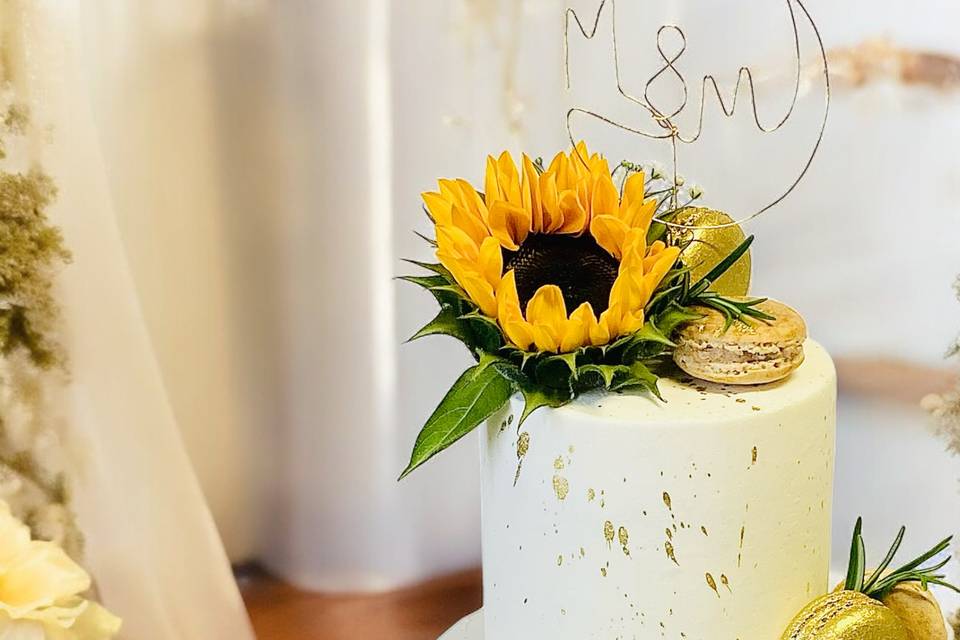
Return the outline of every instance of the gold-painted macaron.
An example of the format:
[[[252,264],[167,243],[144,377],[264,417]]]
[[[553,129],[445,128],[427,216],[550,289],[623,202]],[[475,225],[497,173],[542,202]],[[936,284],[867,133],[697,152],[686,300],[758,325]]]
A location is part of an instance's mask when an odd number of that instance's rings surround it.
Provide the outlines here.
[[[781,640],[911,640],[903,623],[892,610],[875,600],[859,592],[842,590],[831,593],[813,601],[796,616],[781,636]]]
[[[766,322],[752,319],[747,323],[735,322],[726,329],[726,317],[712,308],[697,308],[696,312],[704,314],[702,319],[691,322],[679,330],[673,357],[677,365],[689,375],[711,382],[740,385],[753,385],[770,383],[783,379],[799,367],[804,359],[803,344],[807,336],[805,321],[797,312],[785,304],[772,300],[768,300],[755,307],[776,319]]]
[[[931,592],[918,582],[907,582],[896,585],[883,599],[883,603],[892,610],[903,621],[911,640],[948,640],[947,632],[943,614],[938,602]]]
[[[702,207],[689,207],[682,210],[673,218],[672,222],[683,227],[674,227],[672,231],[679,242],[687,245],[681,255],[685,266],[691,268],[691,280],[696,281],[705,276],[740,245],[746,238],[745,231],[738,225],[733,225],[733,219],[724,212]],[[712,284],[711,290],[725,296],[745,296],[749,293],[752,270],[751,255],[749,250],[733,264],[725,273]]]

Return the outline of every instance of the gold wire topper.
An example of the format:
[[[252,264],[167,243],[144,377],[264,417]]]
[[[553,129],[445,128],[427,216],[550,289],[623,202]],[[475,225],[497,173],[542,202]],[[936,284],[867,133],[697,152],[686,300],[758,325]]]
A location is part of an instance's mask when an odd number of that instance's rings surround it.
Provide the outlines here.
[[[651,132],[629,126],[594,111],[578,107],[569,108],[566,117],[567,134],[579,158],[580,152],[576,147],[572,121],[580,115],[598,120],[632,134],[655,140],[669,141],[672,155],[673,183],[670,209],[675,210],[678,205],[678,148],[680,144],[692,144],[698,141],[703,132],[708,90],[712,90],[724,115],[729,118],[735,114],[739,97],[745,82],[749,92],[754,121],[761,133],[773,133],[780,129],[791,119],[799,99],[802,70],[801,48],[797,8],[809,24],[815,36],[825,84],[823,116],[813,148],[798,176],[781,195],[757,211],[741,219],[725,224],[695,227],[701,229],[719,229],[742,224],[754,219],[780,203],[791,194],[809,170],[823,140],[831,102],[831,86],[826,50],[819,30],[802,0],[785,0],[792,24],[795,60],[795,80],[791,104],[780,121],[764,124],[759,116],[753,71],[745,66],[740,68],[729,104],[724,98],[715,76],[707,74],[703,77],[699,102],[699,112],[695,131],[687,135],[683,134],[674,120],[689,107],[690,93],[686,79],[675,65],[687,48],[686,34],[679,26],[672,24],[661,25],[657,33],[657,50],[664,64],[645,84],[642,96],[633,95],[625,89],[621,76],[617,30],[616,0],[601,0],[593,20],[592,28],[587,30],[574,8],[566,8],[564,29],[564,62],[566,89],[570,90],[570,27],[573,22],[585,39],[591,40],[596,36],[605,7],[610,4],[614,67],[618,93],[647,112],[659,129]],[[670,109],[661,108],[650,97],[650,89],[664,74],[673,74],[682,85],[683,96],[678,105]],[[679,37],[679,46],[668,52],[666,41],[669,33]],[[659,212],[656,219],[670,228],[692,228],[662,219]]]

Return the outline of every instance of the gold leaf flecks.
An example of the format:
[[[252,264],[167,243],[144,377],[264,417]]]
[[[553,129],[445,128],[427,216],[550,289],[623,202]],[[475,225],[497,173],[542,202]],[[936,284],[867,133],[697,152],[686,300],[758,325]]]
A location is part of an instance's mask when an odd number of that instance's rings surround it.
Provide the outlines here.
[[[705,575],[707,585],[716,593],[719,598],[720,596],[716,582],[714,578],[708,571]]]
[[[530,433],[525,431],[519,434],[517,445],[517,456],[519,460],[523,458],[528,454],[530,443]]]
[[[567,479],[559,475],[555,475],[552,482],[554,491],[558,500],[562,501],[565,500],[569,493],[569,484]]]
[[[618,532],[618,538],[622,548],[624,554],[629,556],[630,554],[628,547],[629,539],[629,535],[628,531],[626,527],[620,526]]]
[[[663,492],[663,501],[665,505],[666,505],[668,509],[672,510],[672,501],[671,497],[668,492]]]
[[[604,538],[608,544],[608,545],[612,544],[616,534],[614,526],[612,522],[608,520],[604,522],[603,529]]]
[[[676,557],[675,550],[671,542],[667,541],[665,544],[665,549],[667,557],[672,561],[678,566],[680,565]]]
[[[521,473],[524,460],[529,450],[531,438],[529,432],[524,431],[518,434],[517,449],[518,466],[517,467],[514,480],[514,486],[518,485],[519,478]]]

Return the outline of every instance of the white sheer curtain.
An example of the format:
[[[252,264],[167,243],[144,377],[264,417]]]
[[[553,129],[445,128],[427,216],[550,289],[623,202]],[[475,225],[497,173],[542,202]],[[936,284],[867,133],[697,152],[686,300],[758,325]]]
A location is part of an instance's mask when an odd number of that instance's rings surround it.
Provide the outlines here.
[[[31,108],[32,118],[46,134],[34,140],[34,158],[52,175],[60,192],[51,214],[60,226],[75,257],[58,282],[63,314],[63,336],[71,372],[64,413],[70,428],[66,445],[76,456],[71,486],[81,529],[86,539],[84,559],[107,606],[125,619],[123,637],[151,640],[230,638],[253,638],[223,547],[183,447],[141,313],[121,241],[107,173],[88,100],[90,93],[81,69],[80,24],[84,2],[5,2],[3,15],[4,27],[23,41],[15,89]]]

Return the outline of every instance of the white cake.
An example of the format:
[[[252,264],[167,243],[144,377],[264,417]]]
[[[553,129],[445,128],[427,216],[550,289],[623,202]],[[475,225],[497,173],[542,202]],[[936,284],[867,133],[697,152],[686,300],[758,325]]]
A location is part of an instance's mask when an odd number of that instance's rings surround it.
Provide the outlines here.
[[[805,363],[784,382],[756,387],[737,387],[661,379],[664,403],[643,395],[587,394],[561,410],[537,410],[518,431],[516,422],[523,405],[519,398],[488,422],[482,441],[483,554],[485,640],[639,640],[667,638],[698,640],[776,640],[795,613],[828,587],[832,488],[835,441],[836,378],[831,358],[819,344],[807,341]]]

